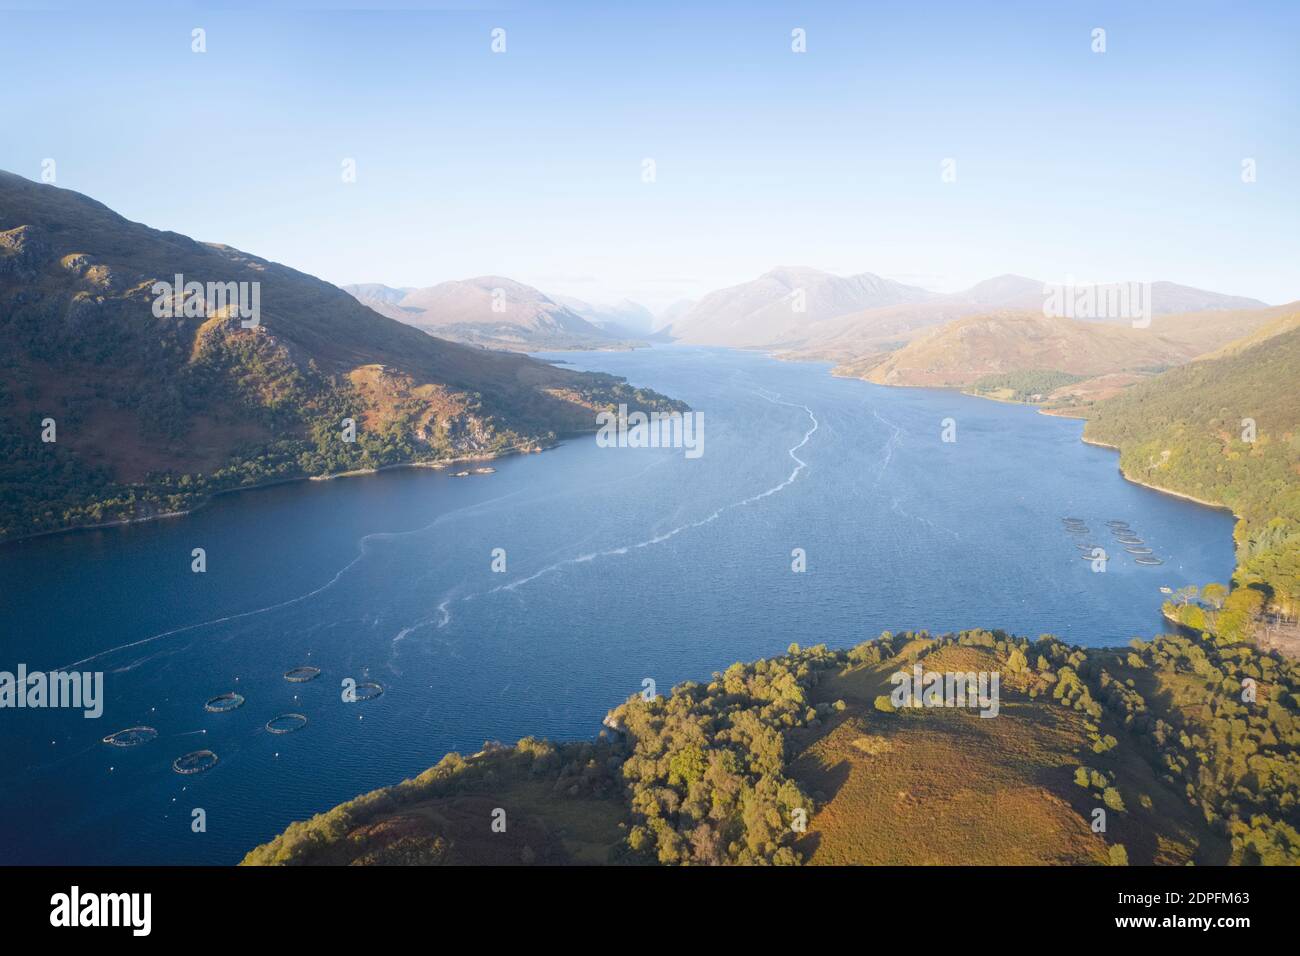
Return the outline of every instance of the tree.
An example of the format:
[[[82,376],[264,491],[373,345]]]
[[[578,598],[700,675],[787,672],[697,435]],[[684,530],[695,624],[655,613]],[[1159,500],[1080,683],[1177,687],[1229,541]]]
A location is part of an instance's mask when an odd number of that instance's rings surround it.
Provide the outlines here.
[[[1228,594],[1228,590],[1226,586],[1218,583],[1208,583],[1201,590],[1201,598],[1215,610],[1221,609]]]
[[[688,746],[678,751],[670,760],[668,783],[673,784],[684,784],[688,786],[698,780],[704,775],[705,767],[704,755],[697,746]]]

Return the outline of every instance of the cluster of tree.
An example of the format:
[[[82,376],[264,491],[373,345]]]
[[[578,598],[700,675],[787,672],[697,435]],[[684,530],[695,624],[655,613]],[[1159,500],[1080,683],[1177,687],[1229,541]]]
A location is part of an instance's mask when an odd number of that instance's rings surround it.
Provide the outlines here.
[[[589,374],[582,380],[566,386],[562,391],[577,403],[593,410],[615,409],[620,404],[626,404],[629,409],[656,410],[663,412],[686,412],[690,410],[686,403],[670,399],[652,390],[629,385],[624,379],[605,373],[594,372]]]
[[[987,375],[978,379],[969,388],[976,394],[987,395],[1004,392],[1010,400],[1021,402],[1039,401],[1056,389],[1082,380],[1082,376],[1055,370],[1027,370]]]
[[[1135,712],[1137,673],[1146,669],[1151,690],[1140,711],[1147,719],[1133,726],[1154,749],[1153,760],[1166,782],[1180,789],[1212,825],[1231,838],[1238,863],[1300,863],[1300,721],[1300,667],[1285,658],[1262,652],[1249,642],[1227,646],[1204,636],[1164,635],[1150,642],[1135,640],[1125,666],[1136,675],[1125,680],[1126,694],[1105,694],[1107,706],[1126,716]]]
[[[1235,644],[1250,638],[1253,624],[1263,609],[1267,599],[1265,589],[1255,585],[1236,588],[1230,592],[1223,584],[1211,583],[1199,588],[1195,584],[1179,589],[1162,605],[1165,617],[1191,630],[1203,633],[1223,644]]]
[[[1075,771],[1075,784],[1089,790],[1093,797],[1115,812],[1123,812],[1127,809],[1122,796],[1114,785],[1115,777],[1114,771],[1102,771],[1081,765]]]
[[[634,823],[626,843],[635,856],[665,864],[796,864],[801,858],[792,845],[814,811],[813,802],[786,773],[788,730],[816,725],[835,705],[812,706],[808,693],[826,669],[843,663],[843,657],[820,645],[805,651],[792,644],[786,655],[749,664],[736,663],[706,684],[692,682],[676,687],[668,697],[634,697],[612,712],[607,722],[625,736],[630,752],[621,770]]]

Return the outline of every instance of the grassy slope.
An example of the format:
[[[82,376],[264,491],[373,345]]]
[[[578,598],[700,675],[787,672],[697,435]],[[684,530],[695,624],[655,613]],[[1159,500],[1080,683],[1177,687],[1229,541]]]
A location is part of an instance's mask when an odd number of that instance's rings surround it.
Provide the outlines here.
[[[960,710],[904,710],[890,715],[876,711],[871,701],[890,690],[889,676],[907,663],[893,661],[850,666],[818,686],[814,700],[844,699],[850,707],[831,727],[798,744],[794,775],[822,799],[801,847],[812,864],[962,864],[983,865],[1106,864],[1109,843],[1123,843],[1133,863],[1226,862],[1227,843],[1194,817],[1184,800],[1129,746],[1102,757],[1089,753],[1087,715],[1037,700],[1003,684],[1000,716],[988,719]],[[1127,813],[1110,815],[1106,837],[1090,831],[1091,810],[1102,803],[1073,781],[1080,763],[1115,773],[1117,790],[1129,796]],[[925,668],[938,671],[995,671],[1001,668],[996,654],[984,648],[948,646],[923,659]],[[927,648],[930,642],[918,642],[902,655],[905,662]],[[1138,803],[1138,793],[1152,798],[1151,810]]]
[[[452,344],[372,312],[338,288],[292,269],[231,249],[133,223],[83,195],[0,173],[0,538],[186,508],[215,491],[302,476],[541,447],[562,433],[594,429],[594,411],[622,401],[645,408],[675,404],[609,376],[577,373],[518,356]],[[260,282],[262,328],[244,329],[230,317],[156,318],[152,285],[180,273],[189,282]],[[338,431],[345,416],[358,421],[358,441],[344,444]],[[57,421],[57,443],[40,441],[42,419]]]
[[[938,387],[966,387],[986,376],[1040,370],[1089,377],[1126,369],[1190,360],[1199,350],[1148,331],[1110,324],[1078,321],[1026,312],[1009,312],[959,319],[917,339],[887,357],[863,377],[879,384]]]

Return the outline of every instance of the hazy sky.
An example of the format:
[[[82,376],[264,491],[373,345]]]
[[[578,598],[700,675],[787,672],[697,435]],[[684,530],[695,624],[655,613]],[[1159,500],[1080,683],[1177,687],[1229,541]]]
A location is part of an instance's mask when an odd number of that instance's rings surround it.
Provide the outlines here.
[[[806,265],[841,273],[868,271],[944,291],[1009,271],[1050,281],[1169,280],[1279,302],[1300,298],[1300,2],[877,2],[809,5],[654,3],[531,4],[451,11],[420,4],[223,4],[220,8],[67,3],[43,12],[0,0],[0,57],[9,80],[0,86],[0,166],[38,180],[44,158],[56,160],[57,184],[89,194],[131,219],[244,249],[338,283],[422,284],[491,273],[596,301],[628,296],[656,307],[784,265]],[[194,27],[206,29],[207,53],[190,52]],[[791,52],[792,29],[806,29],[807,53]],[[490,32],[506,30],[506,53],[492,53]],[[357,182],[342,182],[342,162],[356,160]],[[1091,51],[1095,27],[1105,28],[1106,52]],[[956,182],[942,182],[943,160],[955,159]],[[1257,182],[1241,181],[1246,158],[1256,162]],[[645,159],[655,161],[655,182],[642,181]]]

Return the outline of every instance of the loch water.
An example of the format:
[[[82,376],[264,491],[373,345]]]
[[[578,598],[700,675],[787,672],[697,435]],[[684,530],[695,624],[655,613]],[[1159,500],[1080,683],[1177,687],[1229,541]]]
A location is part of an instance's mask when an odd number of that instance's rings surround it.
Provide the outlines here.
[[[104,715],[29,709],[0,711],[0,863],[232,863],[288,825],[358,794],[415,775],[446,754],[530,735],[572,740],[596,735],[603,714],[653,679],[659,690],[798,644],[849,646],[886,630],[992,628],[1093,646],[1161,632],[1160,588],[1227,580],[1233,567],[1230,515],[1134,485],[1118,475],[1115,452],[1081,443],[1082,423],[946,391],[886,388],[830,375],[825,364],[781,362],[755,352],[667,347],[645,350],[551,355],[578,368],[610,372],[685,401],[703,415],[704,454],[692,459],[682,449],[601,447],[587,434],[540,454],[497,460],[490,476],[414,468],[330,481],[302,482],[228,495],[185,517],[21,541],[0,547],[0,669],[103,671]],[[1105,521],[1124,520],[1163,563],[1139,566],[1108,531]],[[103,736],[137,724],[157,728],[158,738],[136,747],[107,747]],[[173,772],[174,758],[200,748],[218,754],[216,766],[191,776]],[[307,726],[287,734],[268,733],[265,722],[286,712],[305,715]],[[343,702],[343,681],[381,684],[373,700]],[[244,705],[223,714],[205,711],[204,701],[228,691],[244,696]],[[1105,573],[1081,558],[1080,543],[1107,549]],[[317,679],[293,684],[282,675],[300,664],[321,669]],[[1063,517],[1083,518],[1090,534],[1068,535]],[[192,574],[190,554],[204,547],[208,571]],[[196,807],[205,810],[206,833],[190,827]],[[492,571],[494,549],[504,549],[506,571]],[[792,571],[795,548],[805,555],[806,571]]]

